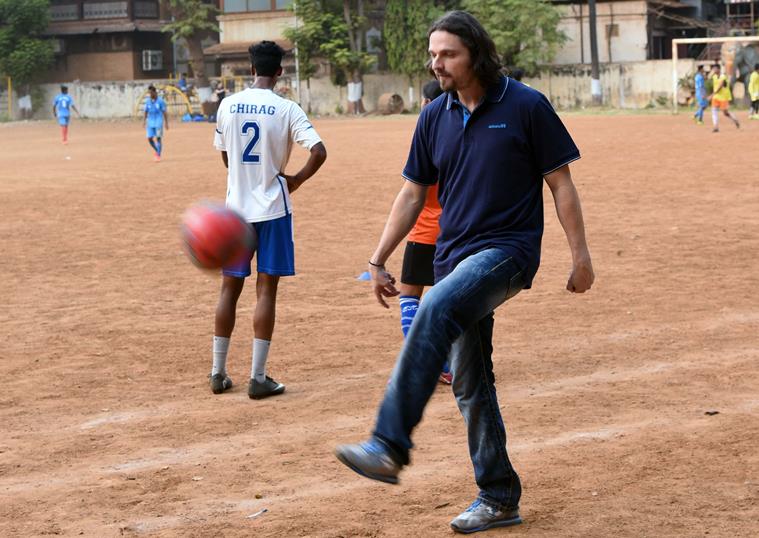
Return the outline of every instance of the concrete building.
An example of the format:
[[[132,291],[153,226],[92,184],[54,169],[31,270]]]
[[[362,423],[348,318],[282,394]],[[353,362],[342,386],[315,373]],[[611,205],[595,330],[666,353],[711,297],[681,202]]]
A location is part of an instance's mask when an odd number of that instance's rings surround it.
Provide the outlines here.
[[[173,62],[173,47],[169,35],[160,30],[169,20],[169,14],[160,0],[51,0],[50,11],[51,22],[45,34],[54,38],[55,64],[47,73],[44,81],[53,82],[78,80],[85,81],[111,80],[118,81],[165,78],[171,73]]]
[[[295,63],[293,53],[293,45],[284,36],[284,30],[296,26],[295,13],[291,10],[292,0],[218,0],[221,13],[217,18],[220,29],[219,44],[204,48],[204,53],[218,64],[218,74],[225,77],[248,76],[250,68],[247,50],[252,43],[263,40],[271,40],[283,47],[287,54],[283,61],[284,72],[287,77],[295,77]],[[376,66],[380,69],[386,66],[383,50],[380,45],[384,15],[384,0],[367,0],[364,5],[364,16],[368,23],[363,41],[366,51],[377,56]],[[329,75],[329,68],[326,62],[317,60],[319,64],[316,77]]]
[[[614,0],[597,2],[597,34],[599,61],[603,63],[671,59],[671,40],[677,37],[703,37],[714,34],[726,35],[727,31],[720,33],[724,22],[716,1],[700,0]],[[590,63],[589,10],[587,1],[553,0],[562,13],[560,27],[569,39],[558,53],[553,64],[583,64]],[[682,50],[678,50],[680,57],[697,57],[703,50],[703,46],[689,47],[684,45]]]
[[[217,18],[220,30],[220,42],[204,49],[206,56],[213,59],[217,63],[219,74],[226,77],[233,76],[246,76],[250,74],[250,63],[248,57],[248,47],[255,41],[268,40],[275,41],[289,53],[283,62],[286,75],[294,75],[295,69],[292,54],[292,44],[283,37],[283,31],[287,28],[295,26],[295,16],[289,8],[293,0],[220,0],[219,5],[221,13]]]

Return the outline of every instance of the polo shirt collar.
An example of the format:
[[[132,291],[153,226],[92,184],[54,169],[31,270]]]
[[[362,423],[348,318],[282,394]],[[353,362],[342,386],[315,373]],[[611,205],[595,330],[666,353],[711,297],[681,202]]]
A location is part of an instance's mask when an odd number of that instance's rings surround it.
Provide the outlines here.
[[[502,76],[498,82],[490,86],[486,91],[484,99],[490,102],[495,103],[501,102],[503,100],[509,84],[509,77]],[[454,91],[447,92],[446,110],[450,110],[453,104],[462,106]]]
[[[501,75],[500,81],[497,83],[490,86],[486,92],[485,99],[489,101],[494,103],[501,102],[503,99],[507,90],[509,83],[509,78]]]

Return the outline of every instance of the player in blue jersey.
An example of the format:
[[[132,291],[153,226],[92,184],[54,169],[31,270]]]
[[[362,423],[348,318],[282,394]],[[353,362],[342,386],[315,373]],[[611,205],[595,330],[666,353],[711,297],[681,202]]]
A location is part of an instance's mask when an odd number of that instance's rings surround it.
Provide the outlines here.
[[[143,127],[146,126],[146,130],[148,141],[154,152],[154,161],[159,162],[161,158],[162,148],[162,138],[164,125],[168,131],[169,126],[166,111],[166,103],[158,94],[155,86],[149,85],[149,99],[146,100],[144,110]]]
[[[694,79],[696,104],[698,109],[694,115],[694,119],[698,125],[703,124],[703,117],[704,111],[709,105],[706,92],[705,84],[704,69],[702,65],[699,65]]]
[[[67,86],[63,85],[61,87],[61,93],[56,96],[53,103],[53,113],[61,127],[62,140],[63,144],[68,144],[68,127],[70,122],[71,112],[72,109],[80,114],[73,101],[72,97],[68,94],[68,90]]]

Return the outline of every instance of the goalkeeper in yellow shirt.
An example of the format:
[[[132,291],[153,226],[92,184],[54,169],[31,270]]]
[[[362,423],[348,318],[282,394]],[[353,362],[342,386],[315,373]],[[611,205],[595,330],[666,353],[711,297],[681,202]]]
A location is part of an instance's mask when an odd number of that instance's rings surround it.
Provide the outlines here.
[[[751,101],[751,110],[749,115],[749,119],[755,119],[759,120],[759,63],[754,65],[754,70],[751,74],[749,79],[748,90]]]
[[[741,126],[736,116],[730,112],[729,107],[732,96],[726,75],[721,74],[721,68],[719,64],[713,64],[712,82],[713,92],[710,97],[712,105],[712,112],[713,132],[719,132],[719,111],[721,111],[734,122],[737,129]]]

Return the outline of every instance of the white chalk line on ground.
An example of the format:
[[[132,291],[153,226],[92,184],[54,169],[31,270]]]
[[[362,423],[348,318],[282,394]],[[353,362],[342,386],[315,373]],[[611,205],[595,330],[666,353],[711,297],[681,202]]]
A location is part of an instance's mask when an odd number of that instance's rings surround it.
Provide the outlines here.
[[[4,495],[44,489],[56,489],[61,486],[74,487],[89,483],[94,487],[98,486],[97,481],[103,478],[125,473],[136,473],[167,466],[178,465],[200,464],[199,460],[212,458],[219,454],[256,450],[255,441],[261,437],[261,432],[255,432],[226,437],[222,439],[193,445],[179,449],[162,448],[152,450],[151,454],[124,462],[104,465],[94,468],[88,464],[69,469],[67,473],[56,476],[40,473],[39,477],[20,480],[15,478],[0,480],[0,490]],[[677,424],[684,424],[675,418],[633,422],[625,424],[606,424],[590,430],[586,429],[563,433],[552,437],[518,441],[509,443],[510,450],[517,453],[522,451],[563,446],[579,442],[612,439],[619,435],[645,430],[652,427],[667,425],[670,431],[679,428]],[[753,413],[759,406],[759,400],[740,400],[731,410],[742,413]],[[328,427],[322,431],[323,435],[332,430]],[[703,425],[702,418],[697,423]],[[686,424],[696,423],[692,421]]]
[[[606,383],[628,381],[653,374],[684,369],[706,369],[716,366],[722,368],[747,360],[759,354],[758,350],[738,350],[724,351],[719,362],[690,361],[674,363],[651,363],[641,367],[625,369],[618,368],[597,371],[591,374],[564,379],[542,384],[507,390],[506,397],[511,404],[538,396],[552,396],[568,394]],[[248,433],[225,437],[223,441],[214,440],[179,448],[161,447],[143,451],[143,456],[126,461],[110,463],[100,467],[102,473],[138,472],[168,465],[185,464],[207,456],[236,449],[243,450],[253,450],[259,448],[255,443],[262,434],[259,430],[254,436]],[[27,474],[24,479],[8,478],[0,481],[0,492],[24,491],[37,488],[53,488],[71,484],[72,476],[77,476],[76,483],[85,483],[84,477],[93,466],[85,465],[78,466],[79,471],[74,473],[70,466],[68,470],[57,478],[54,473],[38,473],[34,476]],[[149,418],[167,418],[183,405],[170,404],[156,408],[102,415],[77,425],[77,429],[87,429]],[[366,417],[348,417],[341,415],[328,422],[322,422],[317,429],[312,429],[312,434],[334,432],[338,423],[343,427],[366,424]],[[107,417],[116,417],[112,422]]]
[[[214,502],[209,506],[209,500],[199,500],[182,506],[183,513],[173,516],[151,517],[134,520],[122,527],[140,533],[148,533],[179,526],[184,522],[202,522],[221,513],[254,511],[264,506],[274,515],[281,505],[285,510],[294,503],[310,503],[312,499],[319,499],[323,501],[331,495],[345,495],[355,491],[384,487],[376,482],[353,475],[349,470],[340,469],[351,482],[345,482],[342,476],[326,482],[323,478],[305,477],[296,484],[288,483],[287,488],[298,492],[289,495],[269,497],[261,500],[241,499]],[[690,420],[661,419],[606,425],[593,430],[578,430],[543,439],[534,439],[509,443],[509,452],[516,456],[526,453],[532,453],[539,448],[565,447],[576,443],[604,441],[654,430],[659,431],[663,428],[670,432],[675,431],[681,432],[704,428],[704,417]],[[402,477],[402,483],[413,487],[418,486],[422,487],[428,477],[439,476],[450,469],[450,462],[438,460],[421,463]],[[738,403],[734,409],[723,409],[723,412],[737,411],[751,413],[759,409],[759,400],[749,400]]]
[[[583,375],[563,378],[534,385],[507,387],[501,389],[508,400],[539,396],[546,397],[565,393],[571,389],[579,389],[601,383],[624,381],[673,369],[682,369],[701,368],[704,364],[703,359],[691,360],[686,359],[675,362],[659,361],[647,363],[633,368],[607,368]],[[181,403],[171,403],[148,409],[142,408],[100,413],[83,422],[69,423],[55,422],[51,428],[28,430],[17,434],[20,438],[48,433],[52,434],[72,430],[87,430],[107,426],[145,420],[165,418],[185,408]],[[752,311],[723,311],[717,319],[692,322],[706,330],[721,328],[726,325],[741,324],[751,324],[759,321],[759,313]],[[606,334],[605,339],[611,340],[662,333],[674,328],[658,326],[647,330],[633,329]],[[743,353],[756,357],[757,351],[754,347],[743,350],[721,350],[719,360],[711,361],[715,367],[724,367],[727,356],[736,357]],[[369,374],[355,374],[344,377],[343,381],[363,381]],[[343,391],[341,386],[331,392]],[[317,393],[313,395],[321,399],[324,396]]]
[[[759,350],[752,348],[729,350],[722,350],[718,359],[706,362],[702,359],[695,360],[680,360],[676,362],[657,361],[630,368],[619,367],[600,369],[588,374],[564,378],[532,385],[508,387],[500,389],[509,401],[532,397],[546,397],[564,394],[601,384],[623,382],[672,370],[704,369],[710,367],[723,367],[748,360],[759,355]],[[83,422],[46,430],[44,432],[55,433],[73,430],[86,430],[125,423],[156,419],[164,419],[173,415],[178,411],[185,409],[185,405],[181,403],[170,403],[147,409],[141,408],[120,411],[100,413]],[[316,392],[308,397],[317,399],[330,398],[331,396]],[[357,376],[348,376],[346,380],[357,380]],[[342,388],[331,390],[331,393],[342,392]],[[27,435],[32,435],[39,432],[33,432]]]

